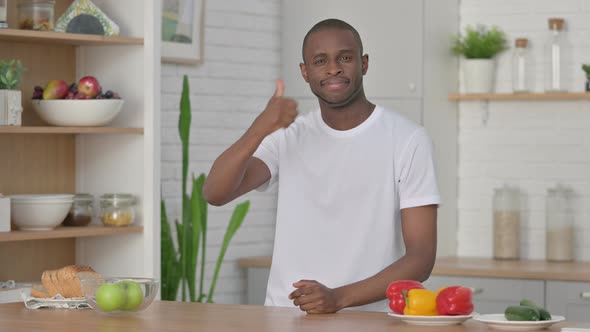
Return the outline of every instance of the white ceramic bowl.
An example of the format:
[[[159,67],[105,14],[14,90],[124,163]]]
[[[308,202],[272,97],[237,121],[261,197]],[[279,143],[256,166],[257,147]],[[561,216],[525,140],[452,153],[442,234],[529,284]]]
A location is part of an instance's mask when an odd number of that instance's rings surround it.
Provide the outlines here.
[[[35,110],[40,117],[49,124],[59,126],[101,126],[106,125],[112,121],[120,112],[124,103],[123,99],[100,99],[80,100],[60,99],[58,100],[33,100],[32,103]]]
[[[47,198],[43,198],[44,195],[16,195],[11,197],[11,223],[20,230],[29,230],[33,231],[46,230],[51,230],[61,224],[67,215],[72,205],[74,195],[64,195],[60,198],[57,198],[58,195],[47,195]],[[31,196],[38,196],[35,198],[31,198]],[[29,197],[27,200],[23,197]]]

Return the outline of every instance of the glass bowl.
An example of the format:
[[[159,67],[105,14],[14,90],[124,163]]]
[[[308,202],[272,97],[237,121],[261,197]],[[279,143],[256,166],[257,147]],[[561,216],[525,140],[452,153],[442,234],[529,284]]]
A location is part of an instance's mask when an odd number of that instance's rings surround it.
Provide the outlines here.
[[[124,315],[139,312],[147,308],[153,301],[157,294],[159,287],[159,281],[151,278],[104,277],[102,278],[81,278],[80,280],[84,296],[89,305],[98,312],[111,315]]]

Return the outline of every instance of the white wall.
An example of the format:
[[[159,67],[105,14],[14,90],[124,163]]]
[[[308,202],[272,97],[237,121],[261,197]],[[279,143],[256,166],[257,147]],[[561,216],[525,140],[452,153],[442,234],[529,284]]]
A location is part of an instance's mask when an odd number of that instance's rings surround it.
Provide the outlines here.
[[[187,66],[167,64],[162,64],[162,194],[167,204],[169,220],[181,219],[181,146],[177,128],[182,75],[189,75],[191,92],[192,114],[190,161],[189,171],[198,176],[201,172],[208,173],[215,158],[241,135],[264,107],[274,90],[274,80],[279,77],[280,65],[280,0],[211,0],[206,2],[204,64],[197,66]],[[206,293],[214,270],[214,266],[229,219],[235,205],[247,199],[251,200],[250,211],[228,250],[217,283],[214,299],[216,303],[245,303],[245,273],[237,265],[237,260],[241,257],[271,254],[274,235],[275,199],[276,193],[252,193],[220,208],[210,207],[206,275]]]
[[[576,214],[576,222],[580,231],[576,234],[576,255],[579,260],[590,261],[590,157],[590,101],[535,101],[531,102],[497,101],[489,103],[489,122],[482,125],[481,103],[477,102],[460,102],[459,139],[459,192],[458,255],[492,257],[492,201],[493,189],[505,183],[519,186],[524,196],[522,223],[521,257],[544,260],[545,254],[545,195],[547,188],[555,186],[559,182],[573,188],[578,195]],[[530,49],[535,68],[531,73],[535,78],[535,92],[543,91],[543,46],[547,37],[549,17],[565,17],[568,40],[573,47],[567,69],[573,91],[583,91],[584,75],[580,67],[583,62],[590,63],[590,0],[461,0],[460,23],[462,31],[467,24],[497,25],[507,32],[512,46],[516,37],[526,37],[530,39]],[[511,92],[511,50],[498,57],[496,92]]]

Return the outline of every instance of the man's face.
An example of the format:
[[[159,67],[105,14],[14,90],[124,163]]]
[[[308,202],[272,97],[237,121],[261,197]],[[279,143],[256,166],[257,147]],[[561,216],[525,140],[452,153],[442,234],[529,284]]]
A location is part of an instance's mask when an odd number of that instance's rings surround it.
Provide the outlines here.
[[[368,55],[361,56],[360,46],[356,41],[352,32],[348,30],[338,29],[325,29],[313,33],[309,36],[303,52],[304,58],[304,63],[300,64],[301,73],[315,95],[329,106],[333,108],[343,107],[351,103],[363,90],[363,76],[366,72],[368,67]]]

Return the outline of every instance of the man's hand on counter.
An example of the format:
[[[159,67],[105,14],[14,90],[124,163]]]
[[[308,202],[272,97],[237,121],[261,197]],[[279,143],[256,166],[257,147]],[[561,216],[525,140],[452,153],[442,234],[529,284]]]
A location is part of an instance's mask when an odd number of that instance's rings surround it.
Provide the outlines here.
[[[299,307],[301,310],[310,314],[333,313],[338,311],[343,308],[342,302],[337,290],[329,288],[322,284],[314,280],[301,280],[292,285],[296,288],[298,288],[289,295],[289,299],[293,301],[294,305]]]

